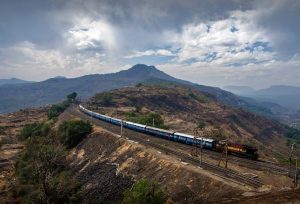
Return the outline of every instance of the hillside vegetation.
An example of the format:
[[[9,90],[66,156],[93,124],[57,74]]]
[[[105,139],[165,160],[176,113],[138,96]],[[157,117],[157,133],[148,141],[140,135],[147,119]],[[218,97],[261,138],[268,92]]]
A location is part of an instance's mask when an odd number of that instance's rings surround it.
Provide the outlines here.
[[[241,143],[256,146],[260,151],[262,158],[276,158],[284,156],[288,154],[290,139],[296,140],[297,131],[289,128],[277,122],[262,116],[262,115],[249,112],[242,109],[237,109],[221,104],[212,96],[201,91],[197,88],[186,85],[181,85],[177,83],[163,83],[154,85],[155,84],[139,84],[135,86],[114,90],[110,92],[97,94],[92,98],[88,104],[89,107],[101,113],[128,120],[139,122],[135,117],[145,116],[151,114],[159,115],[163,122],[169,129],[186,133],[194,134],[195,127],[200,126],[205,137],[208,137],[220,140],[227,139],[232,142]],[[103,103],[103,98],[106,98],[109,94],[109,103]],[[152,125],[151,119],[148,119],[147,125]],[[286,136],[289,136],[289,141]]]

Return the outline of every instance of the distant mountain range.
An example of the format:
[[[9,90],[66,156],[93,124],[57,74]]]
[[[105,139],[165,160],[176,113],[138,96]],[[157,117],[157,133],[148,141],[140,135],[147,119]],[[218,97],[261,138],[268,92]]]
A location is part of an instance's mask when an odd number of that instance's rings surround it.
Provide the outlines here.
[[[228,86],[224,87],[224,89],[232,92],[238,95],[254,98],[255,99],[262,102],[270,102],[278,104],[286,108],[288,108],[294,110],[300,110],[300,87],[289,86],[279,85],[275,85],[265,89],[255,90],[250,87],[240,86]]]
[[[41,82],[37,82],[17,84],[5,84],[0,87],[0,113],[6,113],[15,111],[19,109],[56,103],[62,101],[66,95],[72,92],[77,92],[82,99],[86,99],[97,93],[123,87],[135,85],[146,81],[154,83],[168,82],[174,82],[195,87],[204,93],[215,99],[221,103],[227,105],[237,108],[241,108],[265,114],[272,117],[279,113],[286,113],[288,110],[272,102],[261,102],[247,97],[239,96],[227,91],[225,91],[217,87],[203,86],[175,78],[159,70],[153,66],[149,66],[141,64],[138,64],[129,69],[110,74],[100,74],[88,75],[76,78],[55,77]],[[245,91],[248,88],[244,88]]]
[[[0,95],[2,96],[0,99],[0,113],[12,112],[24,108],[56,103],[64,99],[66,95],[74,91],[78,93],[81,98],[85,99],[97,93],[123,87],[134,85],[146,81],[155,81],[159,80],[170,81],[197,87],[198,89],[214,98],[220,102],[234,107],[243,108],[259,112],[271,114],[272,111],[256,102],[250,100],[246,98],[242,98],[216,87],[205,86],[174,78],[157,69],[153,66],[149,66],[141,64],[137,64],[130,69],[110,74],[102,74],[88,75],[76,78],[70,78],[57,77],[49,79],[45,81],[32,83],[20,84],[7,84],[0,87]]]
[[[151,78],[155,78],[167,80],[176,80],[176,79],[160,71],[153,66],[148,66],[139,64],[132,67],[131,69],[110,74],[102,74],[88,75],[76,78],[68,78],[56,77],[40,82],[21,84],[5,84],[0,87],[0,113],[6,113],[15,111],[19,109],[30,107],[56,103],[64,99],[66,95],[74,91],[78,93],[81,98],[88,98],[96,93],[122,87],[133,85]]]
[[[15,78],[12,78],[8,79],[0,79],[0,87],[1,85],[10,84],[17,84],[26,83],[30,83],[30,81],[26,81],[21,79]]]
[[[246,93],[256,92],[254,91],[256,90],[251,87],[247,86],[226,86],[224,87],[223,88],[223,89],[238,95],[242,95]]]

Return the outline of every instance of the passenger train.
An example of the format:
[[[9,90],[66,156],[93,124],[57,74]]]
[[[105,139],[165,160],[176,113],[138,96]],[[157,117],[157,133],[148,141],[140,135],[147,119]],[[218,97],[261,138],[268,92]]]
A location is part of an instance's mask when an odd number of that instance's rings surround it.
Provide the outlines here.
[[[80,110],[86,114],[93,117],[112,124],[120,126],[123,121],[123,127],[136,131],[148,134],[154,136],[173,141],[190,145],[194,145],[200,147],[202,142],[203,149],[211,150],[214,151],[223,152],[225,148],[226,144],[224,142],[206,138],[196,138],[192,135],[171,131],[157,128],[128,121],[122,120],[104,115],[94,112],[85,108],[81,105],[79,105]],[[227,143],[227,150],[228,154],[236,155],[237,156],[249,158],[255,160],[259,159],[258,158],[257,148],[240,144]]]

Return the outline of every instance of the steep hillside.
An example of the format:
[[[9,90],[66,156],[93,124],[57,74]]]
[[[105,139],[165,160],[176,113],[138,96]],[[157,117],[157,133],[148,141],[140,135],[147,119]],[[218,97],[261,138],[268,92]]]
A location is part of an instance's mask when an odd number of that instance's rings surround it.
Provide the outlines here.
[[[269,108],[258,103],[253,103],[253,102],[240,97],[216,87],[212,87],[199,85],[172,77],[157,69],[153,66],[149,66],[141,64],[138,64],[127,70],[121,71],[117,73],[88,75],[76,78],[69,79],[67,78],[57,77],[40,82],[23,84],[9,84],[0,86],[0,113],[6,113],[15,111],[22,108],[37,106],[58,102],[64,99],[64,96],[74,91],[78,93],[81,98],[87,98],[97,93],[127,86],[150,80],[153,82],[158,80],[171,81],[192,86],[199,88],[204,93],[211,95],[219,101],[228,105],[235,107],[243,108],[269,114],[273,112]]]
[[[21,130],[26,124],[38,122],[45,120],[47,118],[47,114],[48,108],[29,109],[23,110],[10,114],[4,115],[0,115],[0,179],[0,203],[18,203],[14,197],[14,188],[17,182],[15,175],[15,165],[19,157],[20,153],[23,149],[24,145],[17,140]]]
[[[253,145],[257,147],[261,153],[261,156],[270,158],[274,157],[278,158],[288,154],[287,138],[285,136],[289,130],[286,127],[274,121],[257,114],[250,113],[241,109],[235,109],[221,104],[212,96],[200,91],[196,88],[169,83],[171,84],[149,85],[144,85],[140,84],[136,86],[119,89],[106,93],[101,93],[94,96],[87,105],[98,112],[129,120],[133,120],[141,118],[155,112],[161,116],[164,121],[164,125],[170,129],[177,131],[194,134],[194,129],[200,124],[205,126],[204,136],[221,140],[227,139],[233,142],[238,142]],[[152,126],[152,120],[147,124]]]
[[[243,107],[247,109],[253,105],[260,108],[258,112],[263,113],[263,114],[277,119],[287,125],[300,129],[300,118],[298,113],[300,109],[300,87],[285,86],[281,85],[277,85],[264,89],[256,90],[252,89],[252,92],[250,87],[231,86],[223,87],[227,90],[238,95],[242,99],[248,102],[248,107]],[[257,109],[255,106],[253,110]]]
[[[54,78],[41,82],[22,84],[18,84],[4,85],[0,87],[0,113],[12,112],[22,108],[43,105],[60,101],[69,93],[76,91],[81,97],[86,98],[99,92],[127,86],[133,84],[152,78],[156,78],[168,80],[173,80],[173,78],[158,70],[154,66],[136,65],[129,70],[121,71],[117,73],[100,75],[101,74],[91,75],[71,79],[65,78]]]

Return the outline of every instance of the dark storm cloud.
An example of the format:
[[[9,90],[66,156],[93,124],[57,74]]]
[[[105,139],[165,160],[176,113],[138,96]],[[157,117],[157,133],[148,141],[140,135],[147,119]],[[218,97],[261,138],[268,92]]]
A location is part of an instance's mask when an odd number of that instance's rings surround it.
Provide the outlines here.
[[[52,12],[59,10],[65,7],[65,1],[50,1],[30,0],[26,1],[6,0],[2,0],[0,6],[0,42],[1,46],[5,46],[13,44],[17,42],[28,41],[41,45],[46,45],[51,46],[52,43],[57,43],[61,39],[60,35],[61,30],[63,29],[63,25],[52,20],[56,17],[51,15]]]
[[[250,8],[251,6],[250,0],[226,0],[228,1],[220,0],[191,0],[187,1],[177,0],[125,0],[114,0],[116,1],[106,0],[98,1],[96,0],[84,1],[80,1],[71,2],[71,6],[79,10],[84,10],[88,12],[92,11],[94,16],[101,15],[111,22],[120,25],[133,25],[138,28],[141,27],[144,29],[160,29],[181,28],[182,24],[191,23],[191,21],[204,21],[220,19],[228,16],[228,11],[235,10],[245,10]]]
[[[26,0],[28,1],[7,0],[1,1],[0,12],[0,42],[2,46],[10,43],[22,41],[29,41],[39,44],[59,44],[62,31],[70,26],[71,17],[78,14],[81,15],[87,14],[93,18],[103,18],[107,20],[111,23],[123,27],[128,27],[132,29],[151,31],[154,29],[162,30],[167,29],[180,29],[183,24],[193,21],[206,20],[211,20],[226,17],[228,11],[236,9],[245,9],[249,7],[249,1],[242,1],[238,4],[234,3],[237,1],[209,0],[201,1],[195,0],[189,1],[173,0],[175,1],[163,0],[158,1],[150,0],[114,0],[116,1],[106,0],[99,1],[93,0],[86,1],[80,0],[69,1],[65,0]]]
[[[296,0],[284,1],[270,1],[232,0],[225,1],[223,0],[191,0],[187,1],[177,0],[113,0],[75,0],[71,1],[63,0],[29,0],[25,1],[9,0],[2,0],[0,8],[0,44],[3,46],[12,44],[18,42],[29,41],[41,46],[45,46],[52,47],[59,46],[64,42],[63,33],[72,26],[72,17],[78,15],[87,15],[95,19],[99,18],[104,19],[117,27],[121,28],[124,33],[121,38],[129,38],[128,40],[136,39],[136,43],[140,43],[141,36],[153,36],[153,40],[149,40],[149,45],[155,41],[159,42],[159,32],[167,30],[175,30],[180,31],[185,24],[211,21],[225,19],[230,15],[230,11],[239,10],[243,11],[254,9],[260,10],[261,14],[257,19],[257,24],[265,28],[270,32],[270,36],[276,44],[274,45],[284,57],[289,57],[300,50],[298,35],[300,37],[299,15],[300,1]],[[148,43],[141,48],[149,46]]]
[[[299,24],[300,14],[300,0],[146,0],[0,0],[0,77],[24,76],[28,79],[34,79],[47,78],[54,75],[61,75],[76,76],[91,73],[106,73],[112,71],[111,67],[118,69],[128,68],[132,64],[143,62],[158,65],[178,77],[185,73],[188,80],[196,78],[195,82],[208,79],[207,83],[222,85],[227,82],[237,80],[237,84],[248,83],[256,78],[258,86],[273,83],[282,79],[285,84],[299,80],[300,52],[300,28]],[[290,75],[285,74],[288,68]]]
[[[261,10],[260,18],[257,19],[257,23],[262,27],[268,30],[271,38],[274,42],[274,47],[284,58],[288,58],[296,53],[300,53],[300,38],[299,40],[300,32],[300,12],[300,1],[298,0],[281,1],[277,0],[270,0],[266,1],[257,1],[254,8]]]

